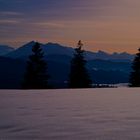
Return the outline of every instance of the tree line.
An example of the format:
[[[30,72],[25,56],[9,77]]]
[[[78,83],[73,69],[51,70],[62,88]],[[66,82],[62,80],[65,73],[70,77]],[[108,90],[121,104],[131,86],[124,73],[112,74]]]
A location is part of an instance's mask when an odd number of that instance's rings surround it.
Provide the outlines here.
[[[22,86],[23,89],[44,89],[53,88],[49,85],[48,81],[50,77],[51,78],[48,74],[47,69],[47,63],[44,59],[44,53],[39,43],[37,41],[34,46],[32,48],[32,53],[29,57],[27,61],[26,72],[25,72],[23,81]],[[70,74],[69,73],[68,86],[70,88],[91,88],[92,86],[92,81],[89,76],[88,71],[86,68],[86,61],[84,57],[84,52],[85,52],[82,48],[83,44],[82,44],[81,40],[80,40],[77,45],[74,55],[71,61]]]
[[[37,41],[34,46],[32,48],[32,53],[29,57],[27,61],[26,72],[25,72],[23,81],[22,86],[23,89],[48,89],[53,87],[50,85],[49,85],[48,81],[51,77],[48,74],[48,70],[47,72],[48,66],[47,68],[47,63],[44,59],[44,53],[39,43]],[[86,67],[86,61],[84,56],[84,52],[86,52],[82,49],[83,43],[82,45],[81,39],[78,43],[72,58],[71,63],[70,71],[68,79],[68,87],[71,88],[91,88],[92,86],[92,81],[89,75],[88,71]],[[132,87],[140,87],[140,48],[139,51],[136,55],[132,64],[132,71],[130,75],[129,86]]]
[[[140,47],[138,50],[138,54],[137,52],[136,55],[133,61],[132,66],[132,71],[130,75],[129,84],[130,87],[140,87]]]

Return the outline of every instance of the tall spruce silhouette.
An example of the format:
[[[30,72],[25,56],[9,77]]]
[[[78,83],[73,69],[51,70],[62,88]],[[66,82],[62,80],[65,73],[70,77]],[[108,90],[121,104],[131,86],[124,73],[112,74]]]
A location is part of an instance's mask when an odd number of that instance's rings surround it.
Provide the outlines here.
[[[86,68],[86,61],[84,57],[84,50],[82,50],[82,48],[83,44],[82,44],[81,40],[80,40],[77,45],[77,48],[75,49],[75,53],[73,58],[71,62],[71,66],[69,78],[69,87],[72,88],[90,88],[92,83],[92,82],[89,76],[88,72]]]
[[[27,66],[25,74],[23,83],[22,88],[27,89],[44,89],[48,88],[48,76],[46,72],[47,72],[47,65],[43,58],[44,58],[44,54],[41,47],[40,46],[40,45],[37,41],[34,46],[32,48],[32,55],[30,55],[28,60],[27,62]]]
[[[140,48],[137,50],[139,51],[136,55],[132,64],[132,71],[130,75],[130,77],[129,84],[130,82],[129,86],[132,87],[140,87]]]

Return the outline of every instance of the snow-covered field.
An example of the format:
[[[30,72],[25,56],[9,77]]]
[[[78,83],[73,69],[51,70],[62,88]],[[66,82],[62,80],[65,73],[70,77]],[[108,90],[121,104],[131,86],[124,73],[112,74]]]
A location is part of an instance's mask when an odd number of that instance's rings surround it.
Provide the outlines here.
[[[114,88],[112,89],[99,89],[65,90],[27,90],[23,91],[21,90],[0,90],[0,140],[140,140],[140,88],[133,89],[129,88]]]

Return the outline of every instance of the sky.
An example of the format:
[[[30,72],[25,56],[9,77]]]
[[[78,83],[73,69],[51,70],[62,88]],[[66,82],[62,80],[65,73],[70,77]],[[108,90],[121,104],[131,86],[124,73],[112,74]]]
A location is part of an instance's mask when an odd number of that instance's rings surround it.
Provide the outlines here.
[[[135,53],[140,46],[140,0],[0,0],[0,44],[5,44],[13,46],[18,47],[28,42],[33,40],[38,41],[44,43],[50,42],[59,43],[66,46],[75,47],[78,40],[82,40],[84,45],[84,49],[88,50],[95,51],[101,50],[109,52],[124,52]]]

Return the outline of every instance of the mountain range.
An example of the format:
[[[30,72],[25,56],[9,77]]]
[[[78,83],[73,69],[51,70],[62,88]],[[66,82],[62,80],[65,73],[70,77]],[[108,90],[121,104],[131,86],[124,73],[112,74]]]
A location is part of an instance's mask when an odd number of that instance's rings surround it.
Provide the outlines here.
[[[94,52],[86,51],[85,52],[85,58],[87,61],[87,67],[94,84],[100,83],[103,84],[108,84],[127,83],[129,78],[129,74],[131,70],[131,63],[134,57],[134,55],[126,53],[127,52],[119,53],[114,53],[110,54],[103,51]],[[0,68],[1,66],[0,73],[0,88],[20,88],[25,70],[26,66],[26,62],[28,58],[28,56],[32,54],[32,46],[36,43],[33,41],[30,42],[16,49],[9,47],[5,46],[5,50],[3,49],[4,47],[0,47]],[[63,46],[59,44],[55,43],[50,43],[44,44],[40,43],[41,46],[44,52],[45,60],[47,61],[48,65],[48,70],[50,77],[51,77],[49,81],[51,85],[52,85],[56,88],[63,88],[67,86],[67,82],[69,73],[70,66],[70,62],[73,56],[74,50],[74,48]]]
[[[0,45],[0,56],[5,55],[15,50],[14,48],[6,45]]]
[[[121,61],[119,62],[126,61],[131,61],[134,57],[134,55],[126,53],[127,52],[119,53],[115,52],[111,54],[108,53],[100,50],[97,52],[85,51],[85,54],[86,60],[100,59],[104,60]],[[56,43],[52,43],[42,44],[40,43],[42,48],[43,48],[44,53],[45,51],[45,56],[52,55],[66,55],[72,57],[74,52],[74,49],[69,47],[63,46]],[[17,49],[6,54],[5,56],[12,58],[20,58],[24,59],[28,57],[32,52],[32,46],[36,43],[33,41],[30,42]]]

